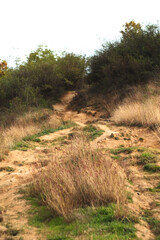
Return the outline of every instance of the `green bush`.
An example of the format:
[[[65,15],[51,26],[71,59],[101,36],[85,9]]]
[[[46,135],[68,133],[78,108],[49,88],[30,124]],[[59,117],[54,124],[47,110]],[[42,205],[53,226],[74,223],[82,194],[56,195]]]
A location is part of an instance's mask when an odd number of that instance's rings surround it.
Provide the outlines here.
[[[84,56],[75,55],[74,53],[63,53],[63,55],[57,59],[58,67],[58,71],[59,77],[63,80],[64,84],[66,90],[74,90],[78,88],[78,89],[83,87],[85,82],[86,74],[87,62]]]
[[[136,24],[133,20],[129,23],[126,23],[124,31],[121,31],[122,35],[121,39],[117,42],[105,44],[90,60],[90,72],[88,76],[88,81],[93,88],[102,92],[107,90],[119,90],[129,85],[134,85],[146,83],[151,76],[160,69],[160,36],[159,27],[155,25],[147,25],[144,30],[140,24]]]
[[[86,76],[86,72],[87,62],[85,58],[81,56],[70,53],[64,53],[60,56],[55,55],[51,50],[45,49],[39,47],[36,51],[32,52],[27,59],[27,62],[22,64],[15,69],[10,69],[1,77],[0,82],[0,108],[10,108],[15,110],[18,109],[24,109],[31,106],[36,107],[40,106],[47,107],[50,103],[50,105],[59,100],[61,96],[65,91],[69,90],[73,90],[78,87],[83,85]]]

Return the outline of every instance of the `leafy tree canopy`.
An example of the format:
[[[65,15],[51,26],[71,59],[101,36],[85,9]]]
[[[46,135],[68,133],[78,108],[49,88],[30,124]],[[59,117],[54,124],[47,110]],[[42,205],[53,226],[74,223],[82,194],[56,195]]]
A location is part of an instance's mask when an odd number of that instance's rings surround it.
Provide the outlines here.
[[[7,69],[7,62],[4,60],[1,61],[0,59],[0,77],[4,75]]]
[[[90,61],[90,72],[88,76],[88,82],[98,91],[106,91],[113,88],[118,90],[123,88],[128,85],[133,85],[146,83],[155,73],[155,71],[160,71],[160,33],[158,25],[148,25],[143,28],[140,23],[136,23],[132,21],[123,26],[124,29],[121,32],[122,35],[121,40],[113,43],[107,43],[103,45],[102,49],[93,56]]]

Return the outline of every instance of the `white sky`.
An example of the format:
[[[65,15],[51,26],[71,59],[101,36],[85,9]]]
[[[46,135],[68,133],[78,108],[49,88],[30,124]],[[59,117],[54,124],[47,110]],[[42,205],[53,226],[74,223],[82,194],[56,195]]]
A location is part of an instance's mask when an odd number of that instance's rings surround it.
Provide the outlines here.
[[[0,17],[1,21],[0,26],[0,59],[6,59],[12,67],[14,59],[19,58],[25,61],[25,55],[27,55],[32,51],[36,50],[37,46],[42,44],[47,46],[54,51],[65,51],[81,54],[85,54],[88,56],[94,54],[94,51],[100,49],[102,45],[105,41],[114,40],[118,39],[120,35],[119,33],[124,23],[134,20],[143,24],[152,23],[157,23],[160,19],[160,0],[88,0],[7,0],[0,0]]]

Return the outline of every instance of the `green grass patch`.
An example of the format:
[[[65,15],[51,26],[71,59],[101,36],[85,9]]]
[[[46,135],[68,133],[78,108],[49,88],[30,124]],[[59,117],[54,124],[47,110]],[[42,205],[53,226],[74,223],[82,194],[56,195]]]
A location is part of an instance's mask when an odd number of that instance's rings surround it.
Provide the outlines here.
[[[151,215],[153,215],[151,211],[150,210],[146,210],[144,213],[143,218],[146,222],[147,221],[152,231],[155,235],[156,236],[156,240],[160,239],[160,220],[156,219]]]
[[[111,148],[110,152],[115,155],[117,155],[121,153],[129,154],[133,152],[136,148],[134,147],[118,147],[120,148],[112,149]]]
[[[50,134],[51,133],[53,133],[57,131],[69,128],[76,126],[77,126],[77,124],[71,121],[64,121],[61,126],[60,126],[57,128],[53,128],[45,129],[42,131],[38,133],[31,136],[25,136],[27,137],[23,138],[23,141],[29,141],[40,142],[40,141],[39,137]]]
[[[143,141],[145,139],[141,137],[140,136],[139,141]]]
[[[149,188],[148,190],[151,192],[155,193],[160,192],[160,181],[157,186],[154,188]]]
[[[93,140],[102,135],[104,132],[103,130],[99,129],[91,124],[83,128],[83,131],[88,134],[90,140]]]
[[[53,140],[53,145],[58,144],[63,145],[68,143],[67,138],[67,136],[61,136],[63,137],[59,137]]]
[[[31,136],[27,136],[22,139],[24,140],[22,141],[27,141],[40,142],[40,140],[37,136],[37,134]]]
[[[157,160],[157,156],[149,152],[144,152],[142,153],[141,154],[141,155],[137,157],[138,161],[138,164],[142,164],[142,165],[150,163],[155,163]]]
[[[5,167],[5,170],[8,172],[13,172],[14,170],[14,168],[9,166]]]
[[[160,172],[160,166],[157,165],[153,163],[149,163],[145,165],[144,166],[144,170],[150,172],[151,173]]]
[[[128,182],[132,185],[133,185],[133,181],[129,179],[128,178]]]
[[[133,203],[133,197],[132,199],[133,194],[131,192],[127,192],[127,198],[129,203]]]
[[[17,236],[20,232],[20,230],[12,228],[10,228],[5,232],[10,236]],[[8,239],[7,237],[6,239]]]
[[[118,220],[115,215],[115,205],[111,204],[106,207],[98,207],[94,209],[90,207],[82,209],[76,210],[72,217],[70,222],[66,222],[63,218],[58,216],[54,216],[45,206],[40,205],[37,199],[33,198],[29,198],[30,202],[32,206],[29,212],[30,215],[29,220],[29,224],[38,228],[39,228],[40,232],[44,234],[48,240],[65,239],[69,240],[70,239],[75,239],[80,236],[83,239],[93,239],[97,240],[104,239],[122,239],[120,240],[136,239],[134,224],[133,220],[130,218],[122,218]]]
[[[19,142],[15,143],[15,144],[11,149],[11,150],[15,150],[26,151],[31,147],[31,145],[23,141]]]
[[[7,167],[0,167],[0,173],[2,171],[13,172],[14,170],[15,169],[9,166],[5,166]]]
[[[39,137],[50,134],[51,133],[53,133],[57,131],[69,128],[76,126],[77,126],[77,124],[71,121],[64,121],[61,126],[55,129],[55,128],[46,129],[36,134],[29,136],[24,137],[21,142],[19,142],[15,143],[13,147],[12,146],[11,150],[15,150],[26,151],[30,148],[31,148],[31,145],[28,143],[29,141],[34,142],[41,142],[39,138]]]
[[[159,155],[160,153],[159,149],[148,148],[144,147],[137,147],[137,151],[140,152],[147,152],[151,153],[155,155]]]
[[[41,132],[35,135],[38,137],[39,137],[50,134],[51,133],[53,133],[57,131],[69,128],[76,126],[76,123],[75,123],[71,121],[64,121],[61,126],[55,129],[54,128],[46,129]]]
[[[111,155],[111,158],[117,160],[119,160],[121,157],[118,155]]]

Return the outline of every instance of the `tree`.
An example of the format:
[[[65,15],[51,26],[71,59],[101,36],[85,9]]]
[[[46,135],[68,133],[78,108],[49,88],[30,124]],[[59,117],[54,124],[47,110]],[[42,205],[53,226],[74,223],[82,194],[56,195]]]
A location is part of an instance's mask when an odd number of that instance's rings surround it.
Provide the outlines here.
[[[0,77],[4,75],[7,69],[7,63],[4,59],[3,61],[0,61]]]
[[[48,61],[51,60],[55,60],[56,57],[55,56],[53,52],[54,51],[50,51],[52,50],[46,48],[44,49],[43,50],[43,46],[39,46],[36,51],[30,53],[28,58],[27,59],[27,60],[29,64],[32,63],[36,63],[42,60],[42,61],[44,60]]]
[[[122,35],[122,39],[124,40],[128,39],[128,40],[134,36],[134,35],[137,36],[137,35],[142,33],[142,28],[140,23],[135,23],[134,21],[130,21],[128,24],[128,22],[123,25],[124,28],[124,32],[122,29],[120,32]]]
[[[134,85],[147,83],[148,80],[151,79],[155,72],[160,72],[160,35],[159,26],[153,25],[148,25],[144,28],[141,27],[140,23],[136,23],[132,21],[124,24],[124,28],[121,32],[122,36],[118,42],[110,43],[106,43],[101,50],[96,53],[91,59],[90,64],[90,72],[88,76],[88,82],[94,87],[96,91],[109,91],[113,89],[119,90],[124,88],[126,86],[130,85],[130,86]]]
[[[68,53],[64,52],[62,56],[58,57],[57,62],[57,66],[58,74],[60,78],[64,83],[66,90],[72,90],[74,89],[83,87],[86,74],[86,70],[87,64],[85,57],[81,56],[82,55],[77,55],[73,53]]]

